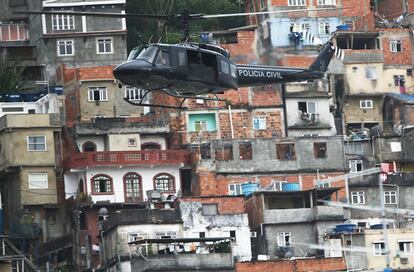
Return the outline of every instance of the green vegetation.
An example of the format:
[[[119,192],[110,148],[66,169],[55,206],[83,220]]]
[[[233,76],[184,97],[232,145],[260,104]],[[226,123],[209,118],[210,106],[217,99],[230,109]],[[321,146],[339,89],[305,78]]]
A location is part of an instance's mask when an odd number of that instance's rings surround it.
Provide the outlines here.
[[[152,14],[159,14],[164,15],[179,14],[187,9],[191,13],[216,14],[244,12],[244,6],[240,3],[243,1],[233,0],[144,0],[128,0],[126,8],[127,13]],[[166,22],[162,20],[149,19],[145,18],[127,18],[128,36],[128,51],[133,48],[141,41],[145,42],[149,41],[156,42],[160,41],[166,43],[176,43],[182,40],[184,31],[184,27],[181,22]],[[241,17],[221,18],[194,20],[190,21],[190,28],[191,38],[196,42],[199,32],[210,31],[224,30],[244,25],[247,18]]]
[[[18,64],[20,63],[16,62],[11,62],[6,59],[0,59],[0,93],[2,94],[13,91],[17,90],[19,86],[23,80],[23,77],[24,67]]]

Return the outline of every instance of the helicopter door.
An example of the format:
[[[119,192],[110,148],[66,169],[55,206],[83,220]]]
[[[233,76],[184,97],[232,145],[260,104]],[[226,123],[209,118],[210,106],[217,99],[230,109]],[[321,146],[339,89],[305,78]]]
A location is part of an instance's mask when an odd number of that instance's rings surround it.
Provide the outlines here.
[[[237,73],[236,75],[237,70],[236,65],[227,59],[223,57],[219,57],[218,60],[218,64],[220,68],[218,75],[218,83],[220,86],[229,88],[236,89],[238,88],[237,77]]]
[[[217,84],[217,58],[215,54],[201,52],[194,50],[187,50],[188,68],[188,79],[200,82],[207,84]]]

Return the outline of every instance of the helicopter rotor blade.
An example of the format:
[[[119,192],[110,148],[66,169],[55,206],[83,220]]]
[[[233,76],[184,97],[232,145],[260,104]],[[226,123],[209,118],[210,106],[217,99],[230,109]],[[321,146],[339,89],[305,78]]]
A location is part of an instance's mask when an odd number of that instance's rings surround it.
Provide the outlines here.
[[[171,19],[177,17],[174,15],[169,15],[171,16],[166,15],[148,14],[115,13],[93,12],[87,12],[65,11],[15,11],[12,13],[17,14],[46,14],[53,15],[57,14],[64,15],[76,15],[87,16],[104,17],[125,18],[139,18],[158,19],[162,19],[166,20]]]
[[[288,13],[299,12],[320,11],[339,10],[346,9],[342,7],[338,7],[336,8],[329,8],[309,9],[304,9],[284,10],[265,11],[257,12],[239,13],[219,14],[203,15],[201,18],[205,19],[214,18],[230,17],[239,16],[243,16],[260,15],[269,14]]]

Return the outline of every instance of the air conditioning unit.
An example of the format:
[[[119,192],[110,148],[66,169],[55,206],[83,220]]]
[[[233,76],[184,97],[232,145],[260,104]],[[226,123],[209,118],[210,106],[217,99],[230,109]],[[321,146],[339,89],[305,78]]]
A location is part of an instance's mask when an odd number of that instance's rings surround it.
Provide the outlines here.
[[[255,231],[251,231],[250,234],[251,239],[252,238],[256,238],[257,236],[257,232]]]
[[[403,264],[408,264],[408,258],[406,257],[402,257],[404,258],[400,258],[400,263]]]

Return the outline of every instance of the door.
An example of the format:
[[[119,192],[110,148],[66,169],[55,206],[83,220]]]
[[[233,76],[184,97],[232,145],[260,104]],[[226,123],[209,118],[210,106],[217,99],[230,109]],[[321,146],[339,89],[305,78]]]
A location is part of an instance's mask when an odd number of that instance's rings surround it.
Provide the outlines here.
[[[219,70],[218,77],[218,83],[221,87],[228,88],[236,89],[238,88],[237,77],[237,69],[236,65],[226,58],[220,56],[220,57],[217,58]]]
[[[136,173],[127,173],[124,177],[124,186],[125,202],[128,203],[141,203],[143,198],[142,197],[142,185],[141,176]]]

